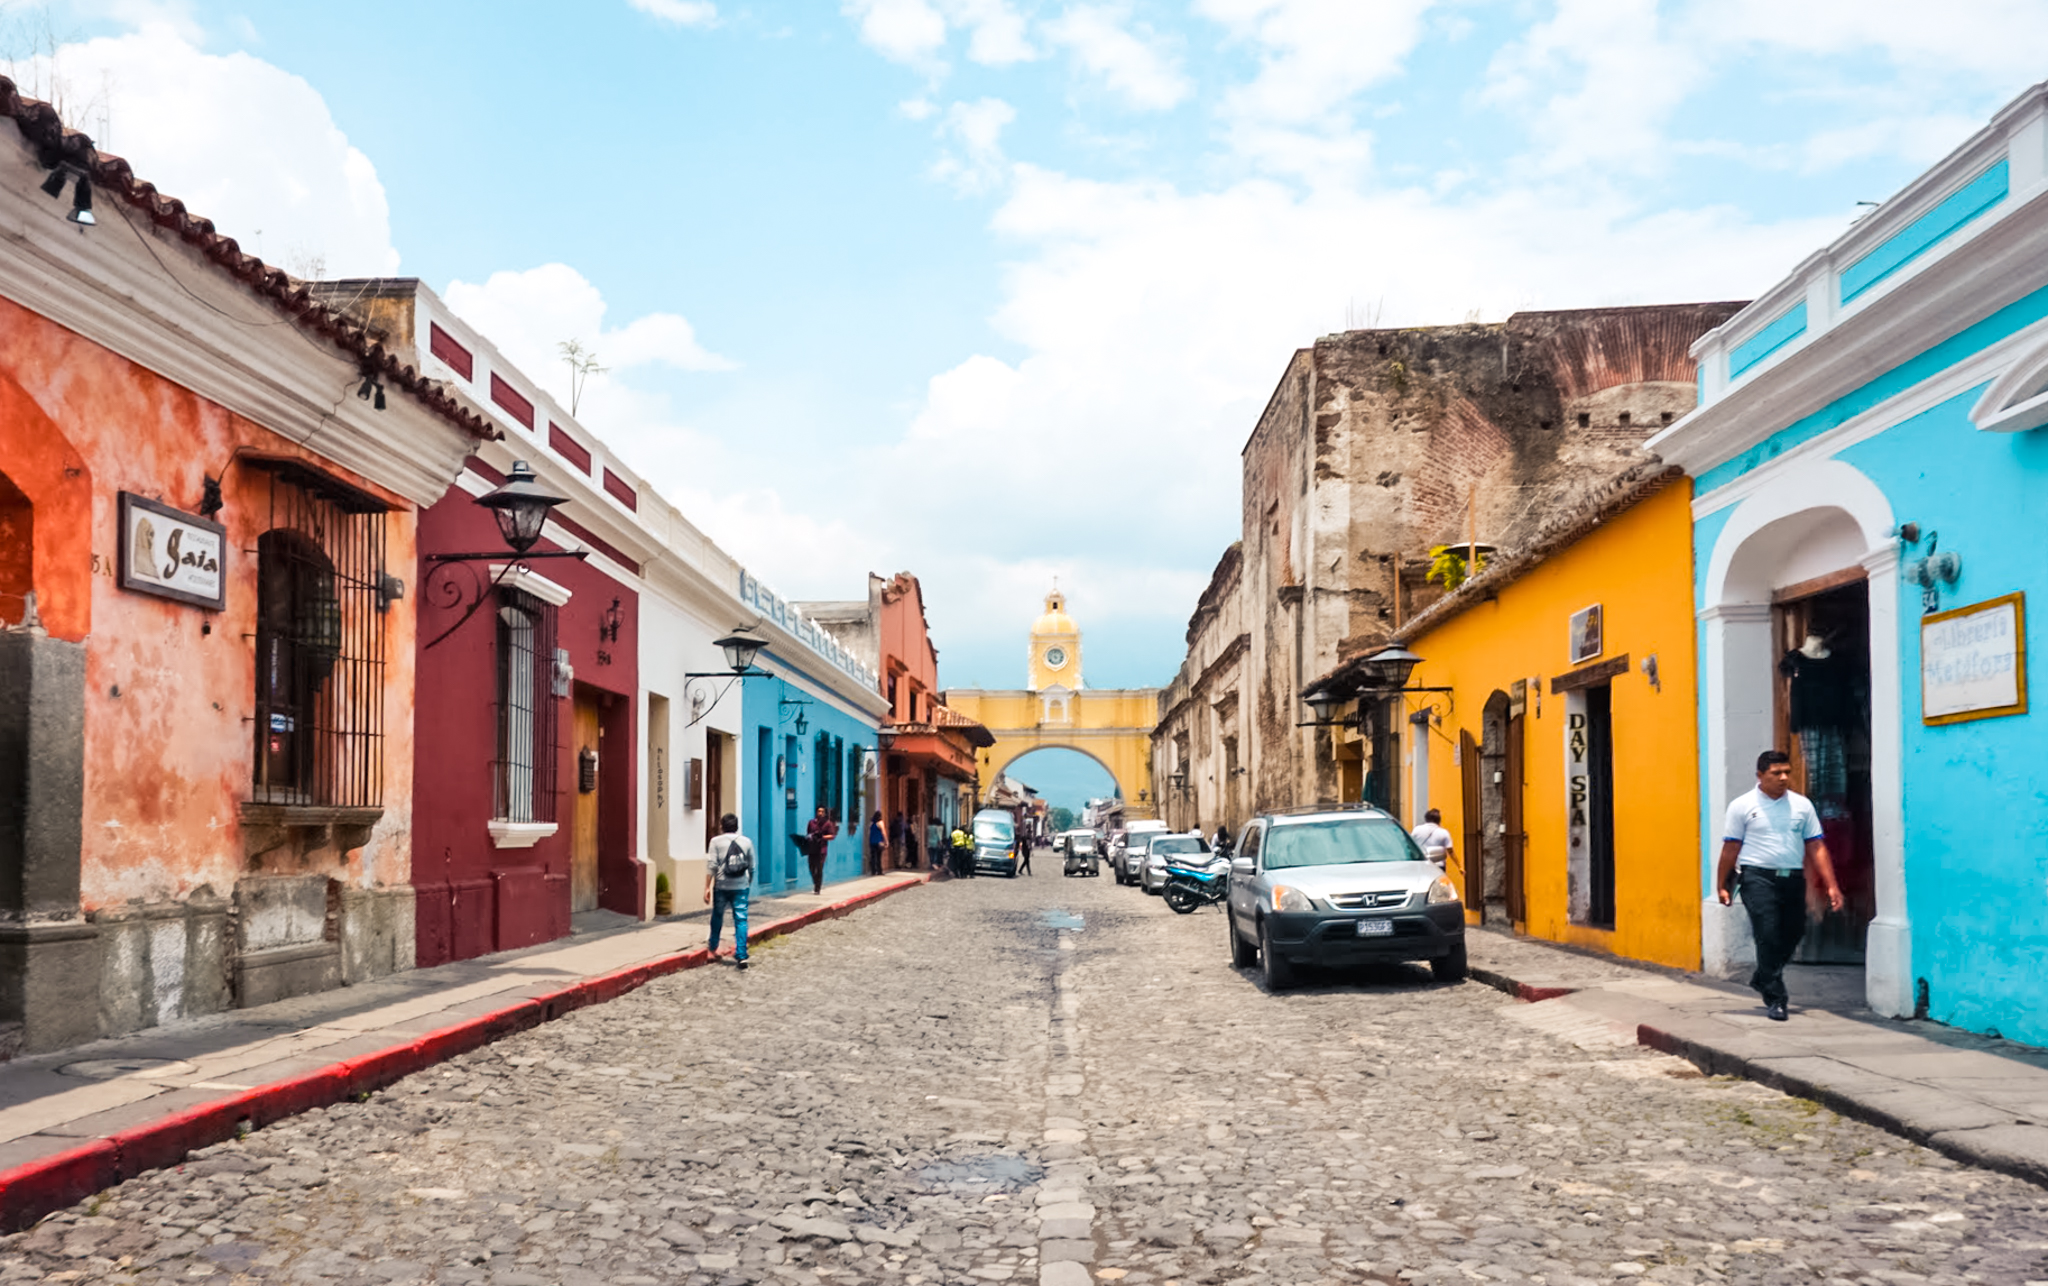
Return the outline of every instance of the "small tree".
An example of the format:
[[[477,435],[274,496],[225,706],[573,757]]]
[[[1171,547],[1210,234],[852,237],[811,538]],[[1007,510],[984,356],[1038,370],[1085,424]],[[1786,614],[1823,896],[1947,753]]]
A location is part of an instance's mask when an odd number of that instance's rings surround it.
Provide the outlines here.
[[[1472,547],[1466,545],[1441,545],[1430,548],[1431,563],[1425,581],[1441,583],[1447,591],[1454,591],[1473,576],[1484,570],[1488,559],[1484,551],[1477,554],[1472,566],[1468,567],[1467,551]]]
[[[1049,811],[1048,815],[1051,826],[1057,833],[1073,829],[1075,822],[1075,815],[1071,809],[1061,806],[1054,806]]]
[[[592,351],[585,349],[578,340],[560,341],[558,348],[571,370],[571,415],[577,414],[580,396],[589,375],[605,373],[608,369],[599,364],[597,355]]]

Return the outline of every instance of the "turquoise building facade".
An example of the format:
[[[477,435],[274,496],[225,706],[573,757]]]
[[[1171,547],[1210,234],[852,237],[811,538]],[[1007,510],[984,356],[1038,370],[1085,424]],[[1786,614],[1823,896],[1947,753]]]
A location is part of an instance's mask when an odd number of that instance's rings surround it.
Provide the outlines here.
[[[861,837],[867,812],[873,810],[876,734],[888,708],[873,670],[825,631],[742,569],[738,587],[741,603],[758,615],[757,631],[771,642],[754,660],[758,674],[742,679],[739,743],[741,774],[738,811],[742,831],[755,841],[758,856],[755,891],[766,896],[810,888],[808,865],[796,842],[821,803],[837,818],[841,832],[829,847],[824,877],[827,884],[858,878],[863,873]]]
[[[1649,445],[1695,478],[1695,587],[1699,626],[1702,888],[1710,891],[1726,802],[1752,785],[1759,750],[1786,748],[1819,811],[1850,905],[1809,933],[1805,959],[1862,967],[1869,1004],[1880,1014],[1922,1016],[2036,1045],[2048,1040],[2048,723],[2029,701],[2030,608],[2048,604],[2048,306],[2048,86],[2036,86],[2003,108],[1990,124],[1697,345],[1702,404]],[[1754,956],[1744,915],[1707,897],[1702,910],[1702,958],[1709,971],[1744,977]]]

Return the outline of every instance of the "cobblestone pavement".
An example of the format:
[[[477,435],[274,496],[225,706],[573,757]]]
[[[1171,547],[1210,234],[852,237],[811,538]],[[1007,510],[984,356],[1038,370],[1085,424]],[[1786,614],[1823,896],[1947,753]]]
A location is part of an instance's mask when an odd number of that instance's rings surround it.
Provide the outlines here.
[[[1378,1282],[2018,1282],[2048,1278],[2048,1193],[1955,1164],[1898,1139],[1747,1083],[1703,1079],[1687,1064],[1554,1021],[1481,985],[1437,986],[1422,969],[1395,968],[1270,996],[1227,962],[1220,912],[1179,917],[1134,889],[1047,874],[935,885],[758,948],[750,972],[721,967],[681,974],[426,1072],[368,1098],[284,1122],[127,1184],[0,1243],[0,1281],[655,1283],[835,1282],[1112,1284]]]

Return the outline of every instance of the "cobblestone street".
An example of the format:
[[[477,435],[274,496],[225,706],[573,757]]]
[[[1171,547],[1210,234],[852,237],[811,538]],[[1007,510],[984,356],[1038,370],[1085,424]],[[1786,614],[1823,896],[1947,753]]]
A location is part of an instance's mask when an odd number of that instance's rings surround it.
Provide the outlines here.
[[[757,948],[753,968],[690,971],[496,1044],[356,1102],[295,1118],[128,1183],[0,1243],[0,1280],[589,1283],[887,1282],[1155,1283],[1468,1281],[2017,1282],[2048,1278],[2048,1195],[1748,1083],[1704,1078],[1687,1063],[1558,1025],[1478,983],[1439,987],[1421,967],[1327,980],[1275,997],[1227,963],[1223,919],[1213,907],[1186,918],[1111,880],[1062,879],[1048,857],[1035,878],[934,884]]]

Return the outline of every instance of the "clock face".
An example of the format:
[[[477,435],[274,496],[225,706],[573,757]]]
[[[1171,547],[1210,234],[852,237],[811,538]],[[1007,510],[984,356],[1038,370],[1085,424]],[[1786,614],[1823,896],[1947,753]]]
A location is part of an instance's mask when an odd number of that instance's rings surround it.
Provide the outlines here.
[[[1064,648],[1056,645],[1048,649],[1045,654],[1045,661],[1048,667],[1056,670],[1064,667],[1068,658]]]

